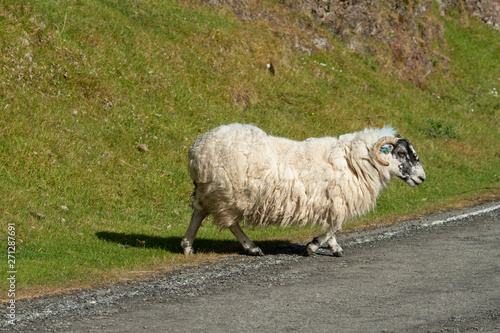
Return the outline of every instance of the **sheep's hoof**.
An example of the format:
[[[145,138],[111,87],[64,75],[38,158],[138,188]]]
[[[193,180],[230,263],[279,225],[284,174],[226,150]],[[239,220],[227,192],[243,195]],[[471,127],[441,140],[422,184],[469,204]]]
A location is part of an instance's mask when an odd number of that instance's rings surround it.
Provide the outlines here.
[[[307,243],[306,250],[306,256],[309,256],[317,251],[319,247],[316,243],[316,239],[314,240],[308,244]]]
[[[188,248],[184,248],[184,255],[193,255],[194,253],[194,251],[192,247],[186,247]]]
[[[185,255],[193,255],[194,253],[193,247],[191,246],[190,242],[187,241],[183,239],[181,242],[181,246],[183,249]]]
[[[255,246],[250,248],[249,248],[245,250],[246,254],[256,256],[264,256],[264,254],[262,250],[259,247]]]
[[[333,252],[333,256],[338,257],[343,257],[345,256],[345,252],[342,250],[338,251]]]

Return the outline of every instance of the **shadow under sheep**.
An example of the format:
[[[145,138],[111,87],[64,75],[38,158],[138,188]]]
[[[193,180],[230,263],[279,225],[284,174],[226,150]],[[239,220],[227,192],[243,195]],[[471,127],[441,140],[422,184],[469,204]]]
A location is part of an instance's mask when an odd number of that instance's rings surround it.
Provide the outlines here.
[[[147,248],[161,249],[173,253],[184,253],[180,245],[182,237],[164,237],[152,236],[143,234],[125,233],[102,231],[95,234],[100,240],[115,243],[124,247]],[[206,239],[202,238],[195,238],[195,249],[197,252],[204,253],[212,252],[221,254],[234,253],[244,253],[239,241]],[[257,242],[265,253],[270,255],[285,254],[298,254],[302,255],[305,251],[305,246],[294,244],[288,241],[261,241]]]

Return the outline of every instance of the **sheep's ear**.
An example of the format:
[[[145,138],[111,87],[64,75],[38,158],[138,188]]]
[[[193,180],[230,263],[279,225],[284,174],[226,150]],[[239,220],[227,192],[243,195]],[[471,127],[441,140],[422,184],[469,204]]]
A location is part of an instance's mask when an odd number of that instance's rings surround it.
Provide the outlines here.
[[[399,138],[397,139],[402,139],[403,138],[398,132],[398,135],[397,133],[395,137]]]

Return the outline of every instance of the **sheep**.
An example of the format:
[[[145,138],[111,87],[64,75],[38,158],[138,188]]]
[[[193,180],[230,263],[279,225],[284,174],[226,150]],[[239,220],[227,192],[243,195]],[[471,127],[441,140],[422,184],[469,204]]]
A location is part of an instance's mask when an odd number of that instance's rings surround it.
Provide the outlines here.
[[[264,255],[261,249],[250,240],[242,230],[239,223],[243,221],[249,226],[264,226],[271,225],[288,226],[321,225],[326,232],[312,240],[306,247],[306,254],[310,255],[327,243],[334,256],[344,256],[344,250],[338,245],[335,235],[342,227],[343,222],[352,217],[362,215],[374,207],[378,194],[395,175],[412,187],[423,183],[426,176],[415,149],[409,140],[394,136],[396,132],[392,127],[372,128],[335,137],[310,138],[304,141],[297,141],[268,135],[256,126],[235,123],[218,127],[198,136],[189,150],[189,172],[195,186],[192,205],[193,213],[189,226],[181,244],[185,255],[193,254],[193,240],[205,217],[213,214],[213,223],[221,229],[229,228],[239,241],[248,255]]]

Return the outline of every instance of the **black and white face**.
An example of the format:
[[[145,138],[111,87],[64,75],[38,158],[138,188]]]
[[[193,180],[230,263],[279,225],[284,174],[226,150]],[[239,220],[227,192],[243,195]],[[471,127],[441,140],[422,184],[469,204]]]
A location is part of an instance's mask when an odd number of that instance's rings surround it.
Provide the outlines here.
[[[426,176],[417,154],[413,146],[409,140],[405,139],[399,139],[395,145],[389,144],[383,146],[381,150],[381,154],[385,153],[390,154],[391,158],[388,159],[390,171],[393,175],[398,177],[404,181],[410,186],[413,187],[421,184],[425,181]]]

